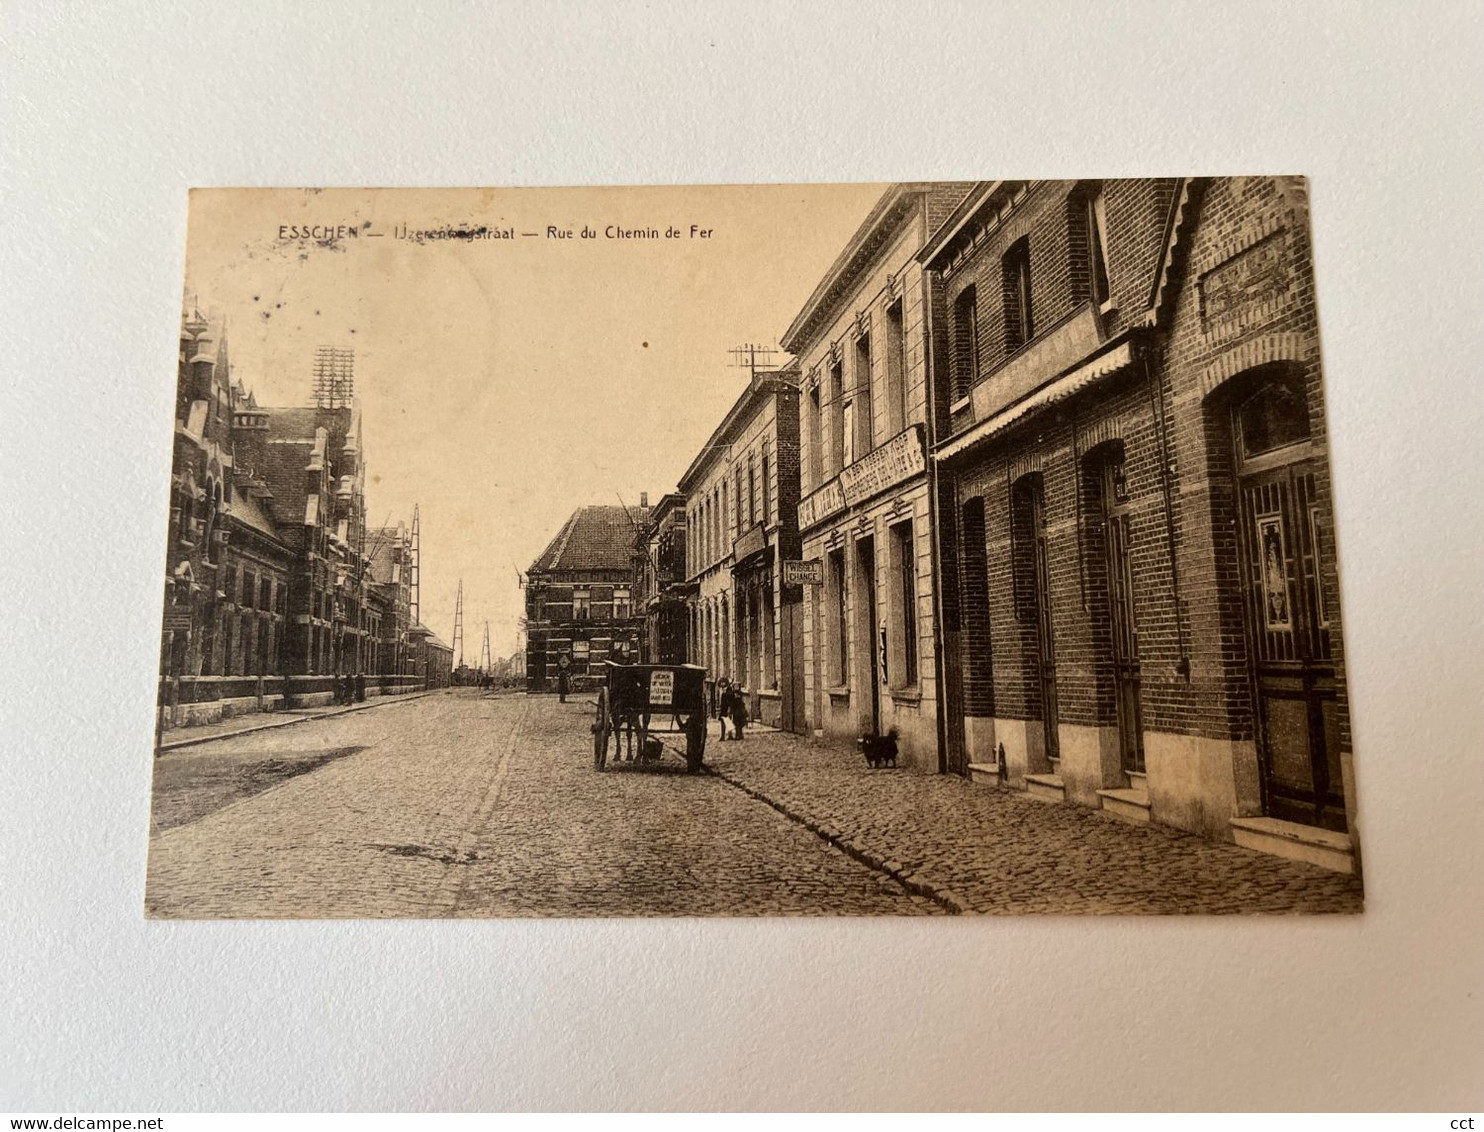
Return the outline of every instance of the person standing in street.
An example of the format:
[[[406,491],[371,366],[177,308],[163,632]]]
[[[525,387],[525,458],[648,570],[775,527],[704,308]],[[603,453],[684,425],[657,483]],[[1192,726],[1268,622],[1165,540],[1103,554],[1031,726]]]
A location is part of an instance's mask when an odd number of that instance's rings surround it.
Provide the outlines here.
[[[565,703],[569,688],[568,665],[567,659],[564,655],[560,660],[558,665],[557,688],[560,703]]]

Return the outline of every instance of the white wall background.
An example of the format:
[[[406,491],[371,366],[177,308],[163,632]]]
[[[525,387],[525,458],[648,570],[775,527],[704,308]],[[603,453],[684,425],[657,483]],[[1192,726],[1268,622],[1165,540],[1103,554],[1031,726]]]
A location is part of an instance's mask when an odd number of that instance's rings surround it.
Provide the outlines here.
[[[10,5],[4,27],[0,238],[4,646],[0,787],[0,1108],[54,1111],[316,1108],[717,1107],[1474,1108],[1484,1104],[1484,886],[1481,882],[1481,572],[1480,20],[1472,5],[1294,3],[847,3],[263,4],[139,0],[114,6]],[[163,518],[187,187],[194,185],[422,185],[849,180],[1300,171],[1311,178],[1369,903],[1364,917],[1332,920],[1050,919],[784,922],[146,923],[141,915]]]

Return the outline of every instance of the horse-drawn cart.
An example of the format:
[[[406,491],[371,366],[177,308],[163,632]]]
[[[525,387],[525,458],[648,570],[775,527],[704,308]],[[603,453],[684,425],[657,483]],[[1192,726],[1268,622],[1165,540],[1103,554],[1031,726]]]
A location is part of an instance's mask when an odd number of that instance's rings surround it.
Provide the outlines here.
[[[628,759],[635,760],[634,741],[636,732],[639,740],[639,759],[644,760],[652,749],[650,732],[684,735],[686,767],[692,774],[700,769],[706,738],[705,686],[706,668],[692,665],[654,665],[604,662],[605,686],[599,689],[594,727],[594,767],[601,772],[607,763],[610,739],[616,763],[623,755],[623,732],[628,736]],[[652,719],[669,720],[670,727],[651,728]]]

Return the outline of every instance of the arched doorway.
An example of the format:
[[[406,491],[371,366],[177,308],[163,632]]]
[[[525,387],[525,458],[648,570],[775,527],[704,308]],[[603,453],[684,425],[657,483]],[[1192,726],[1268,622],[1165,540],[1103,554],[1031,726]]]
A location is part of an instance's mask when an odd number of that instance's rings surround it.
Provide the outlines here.
[[[1237,486],[1237,520],[1243,614],[1254,697],[1254,719],[1266,812],[1272,817],[1344,831],[1346,825],[1336,712],[1336,673],[1331,650],[1330,623],[1321,578],[1332,551],[1323,538],[1316,492],[1316,472],[1320,457],[1312,443],[1304,375],[1301,367],[1279,364],[1244,374],[1228,403]]]

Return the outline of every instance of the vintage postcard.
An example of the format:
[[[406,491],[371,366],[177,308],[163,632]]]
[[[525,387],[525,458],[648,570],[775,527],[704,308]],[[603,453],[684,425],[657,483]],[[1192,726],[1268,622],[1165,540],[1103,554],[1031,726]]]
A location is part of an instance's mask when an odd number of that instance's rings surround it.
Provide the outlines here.
[[[202,189],[192,193],[178,360],[166,551],[146,912],[167,918],[1313,913],[1361,911],[1360,848],[1306,181],[1294,175],[822,185],[501,189]]]

